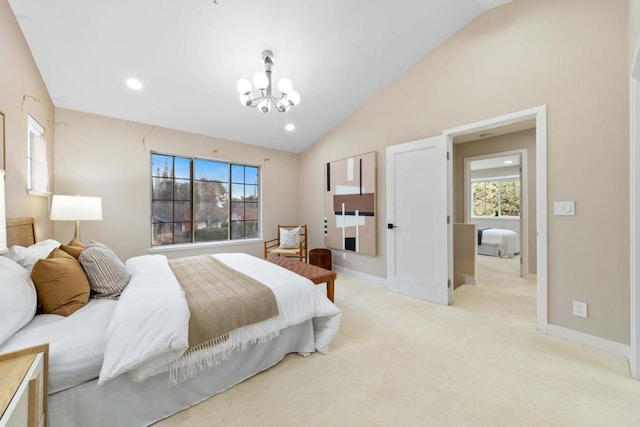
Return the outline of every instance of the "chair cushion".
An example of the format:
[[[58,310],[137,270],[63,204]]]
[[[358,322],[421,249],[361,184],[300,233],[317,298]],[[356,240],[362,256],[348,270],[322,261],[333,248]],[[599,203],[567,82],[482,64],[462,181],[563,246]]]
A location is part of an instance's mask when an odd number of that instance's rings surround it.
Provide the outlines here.
[[[301,241],[301,237],[300,233],[301,227],[299,226],[292,229],[288,230],[284,228],[280,228],[280,243],[279,248],[284,249],[291,249],[298,248]]]

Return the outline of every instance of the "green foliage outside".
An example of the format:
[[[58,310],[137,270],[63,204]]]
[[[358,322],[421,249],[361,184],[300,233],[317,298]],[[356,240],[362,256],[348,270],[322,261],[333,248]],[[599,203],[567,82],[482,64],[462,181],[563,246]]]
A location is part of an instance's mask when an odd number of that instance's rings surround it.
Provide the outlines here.
[[[480,217],[515,216],[520,216],[520,180],[506,180],[504,181],[485,181],[472,183],[473,206],[472,215]]]

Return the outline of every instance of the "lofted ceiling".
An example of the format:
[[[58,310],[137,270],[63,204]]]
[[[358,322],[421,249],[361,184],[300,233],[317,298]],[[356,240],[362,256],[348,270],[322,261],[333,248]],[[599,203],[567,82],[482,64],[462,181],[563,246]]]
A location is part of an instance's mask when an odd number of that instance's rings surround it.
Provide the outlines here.
[[[55,106],[293,152],[300,153],[345,119],[406,70],[480,14],[511,0],[324,0],[188,0],[123,1],[63,0],[50,1],[9,0]],[[263,70],[261,51],[271,49],[276,61],[273,71],[274,84],[282,77],[289,77],[302,98],[300,104],[285,113],[270,112],[266,114],[240,105],[236,88],[237,80]],[[143,90],[133,91],[124,84],[129,77],[142,81]],[[297,128],[287,133],[285,125],[291,123]]]

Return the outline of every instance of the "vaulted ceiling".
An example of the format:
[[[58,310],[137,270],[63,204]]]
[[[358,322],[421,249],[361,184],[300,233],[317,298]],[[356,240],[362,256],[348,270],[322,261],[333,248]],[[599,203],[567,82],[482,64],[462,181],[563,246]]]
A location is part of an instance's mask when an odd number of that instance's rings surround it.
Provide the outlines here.
[[[61,107],[294,152],[301,152],[346,118],[402,73],[480,14],[510,0],[324,0],[206,0],[104,1],[68,0],[47,1],[9,0],[55,105]],[[235,83],[241,78],[251,78],[257,71],[264,71],[260,52],[271,49],[276,61],[273,71],[274,83],[287,76],[301,95],[301,103],[285,113],[263,112],[240,105]],[[129,78],[136,78],[144,85],[140,91],[131,90],[124,83]],[[291,133],[284,129],[290,122],[297,128]]]

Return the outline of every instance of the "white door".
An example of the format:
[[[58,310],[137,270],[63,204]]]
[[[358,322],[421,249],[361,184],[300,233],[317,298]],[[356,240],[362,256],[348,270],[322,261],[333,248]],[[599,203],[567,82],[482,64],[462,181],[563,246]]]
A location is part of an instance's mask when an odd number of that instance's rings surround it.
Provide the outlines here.
[[[448,141],[444,135],[387,147],[387,277],[388,289],[395,292],[445,305],[450,304],[449,279],[449,247],[450,249],[448,218],[448,172],[447,149]]]

